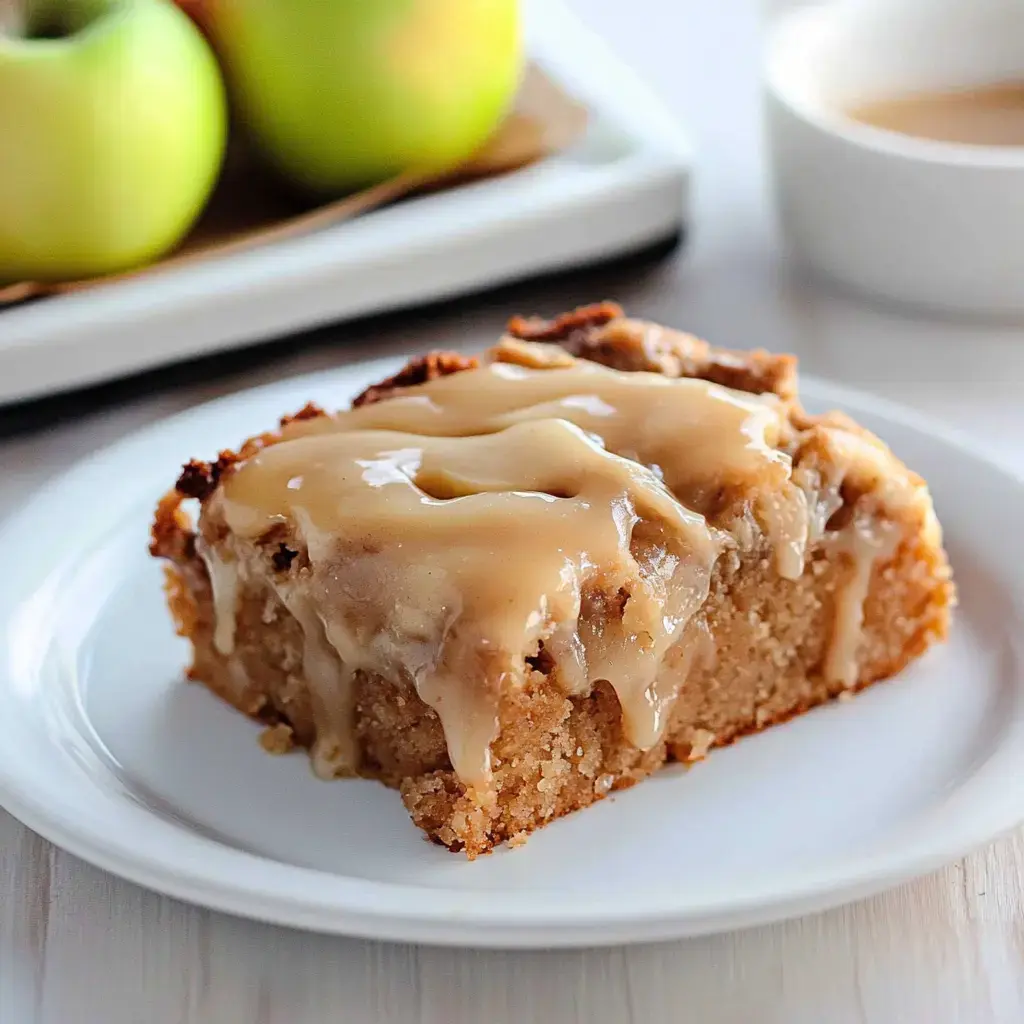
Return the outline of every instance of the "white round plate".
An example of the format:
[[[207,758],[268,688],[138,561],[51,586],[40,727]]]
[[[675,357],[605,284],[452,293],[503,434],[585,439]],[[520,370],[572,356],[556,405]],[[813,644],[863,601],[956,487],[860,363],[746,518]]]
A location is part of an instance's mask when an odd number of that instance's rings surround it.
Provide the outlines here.
[[[0,530],[5,575],[0,594],[0,801],[28,826],[87,861],[156,890],[225,911],[305,928],[385,939],[500,947],[592,945],[661,939],[746,926],[834,906],[938,867],[1024,821],[1024,683],[1020,657],[1024,483],[939,427],[872,398],[809,381],[804,392],[811,407],[841,406],[887,440],[932,485],[960,586],[961,602],[951,640],[894,681],[736,744],[687,771],[674,769],[535,834],[523,848],[505,849],[471,863],[426,842],[409,821],[397,794],[372,781],[318,782],[302,756],[271,758],[256,744],[257,727],[181,676],[188,650],[174,635],[161,595],[161,568],[145,551],[151,510],[185,459],[234,445],[312,399],[332,408],[394,368],[389,361],[293,380],[224,399],[165,421],[87,460],[43,491]]]

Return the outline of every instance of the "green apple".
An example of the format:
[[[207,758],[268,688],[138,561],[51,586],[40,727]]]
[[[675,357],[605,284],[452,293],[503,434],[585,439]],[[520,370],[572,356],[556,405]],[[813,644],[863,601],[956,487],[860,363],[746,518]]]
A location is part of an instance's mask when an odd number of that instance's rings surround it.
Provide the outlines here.
[[[515,96],[522,64],[519,0],[207,0],[206,22],[224,65],[239,115],[270,161],[293,181],[317,193],[339,193],[408,171],[434,173],[456,166],[482,144],[496,128]]]
[[[225,89],[213,51],[194,24],[169,0],[28,0],[20,33],[0,34],[0,280],[59,280],[116,272],[150,261],[175,245],[188,230],[210,195],[223,158],[227,128]]]

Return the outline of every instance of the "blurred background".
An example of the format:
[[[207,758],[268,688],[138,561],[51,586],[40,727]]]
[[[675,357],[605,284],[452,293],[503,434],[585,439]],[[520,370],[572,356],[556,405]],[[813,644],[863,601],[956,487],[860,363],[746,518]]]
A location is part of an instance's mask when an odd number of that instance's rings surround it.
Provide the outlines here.
[[[855,296],[798,268],[782,244],[771,186],[762,111],[764,39],[775,19],[796,5],[739,0],[709,4],[693,0],[568,0],[567,6],[587,30],[602,38],[631,73],[639,78],[691,150],[687,157],[690,194],[683,217],[684,243],[679,249],[614,267],[461,301],[456,305],[324,329],[184,367],[173,367],[87,394],[64,394],[54,402],[22,403],[0,409],[0,424],[11,433],[83,411],[112,410],[155,394],[152,414],[258,381],[377,353],[396,353],[433,346],[476,347],[494,337],[510,313],[546,312],[605,297],[617,298],[638,314],[685,328],[723,345],[793,351],[801,357],[805,371],[842,380],[947,416],[953,383],[962,421],[1005,450],[997,400],[1015,401],[1024,370],[1016,325],[979,318],[939,315]],[[36,304],[16,305],[0,313],[0,341],[29,337],[23,319]],[[43,326],[66,329],[73,313],[54,308]],[[111,285],[103,302],[117,302]],[[190,333],[184,319],[179,335]]]

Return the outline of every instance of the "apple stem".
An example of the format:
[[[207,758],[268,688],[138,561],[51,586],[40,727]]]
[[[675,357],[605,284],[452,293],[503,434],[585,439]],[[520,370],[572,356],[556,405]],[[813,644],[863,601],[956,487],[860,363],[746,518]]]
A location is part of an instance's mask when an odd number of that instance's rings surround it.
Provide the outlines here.
[[[0,32],[26,40],[63,39],[74,35],[117,4],[119,0],[0,0]]]
[[[67,23],[76,5],[75,0],[24,0],[24,34],[27,39],[56,39],[70,34],[67,30]]]

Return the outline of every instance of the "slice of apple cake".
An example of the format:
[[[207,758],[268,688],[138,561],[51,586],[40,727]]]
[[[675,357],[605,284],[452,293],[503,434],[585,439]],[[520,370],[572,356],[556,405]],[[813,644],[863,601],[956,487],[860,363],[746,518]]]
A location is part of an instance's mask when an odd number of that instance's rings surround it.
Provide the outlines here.
[[[795,361],[791,357],[718,350],[688,335],[627,317],[607,302],[548,321],[516,318],[499,344],[478,359],[440,352],[418,359],[335,415],[311,406],[211,463],[191,461],[157,510],[151,551],[167,562],[167,597],[179,631],[194,646],[190,676],[267,727],[262,742],[273,751],[305,746],[319,777],[372,776],[398,789],[415,823],[434,840],[472,857],[643,779],[668,760],[694,761],[717,747],[894,674],[947,632],[954,591],[927,487],[878,440],[841,414],[808,416],[798,403]],[[200,503],[195,525],[182,505],[190,498]]]

